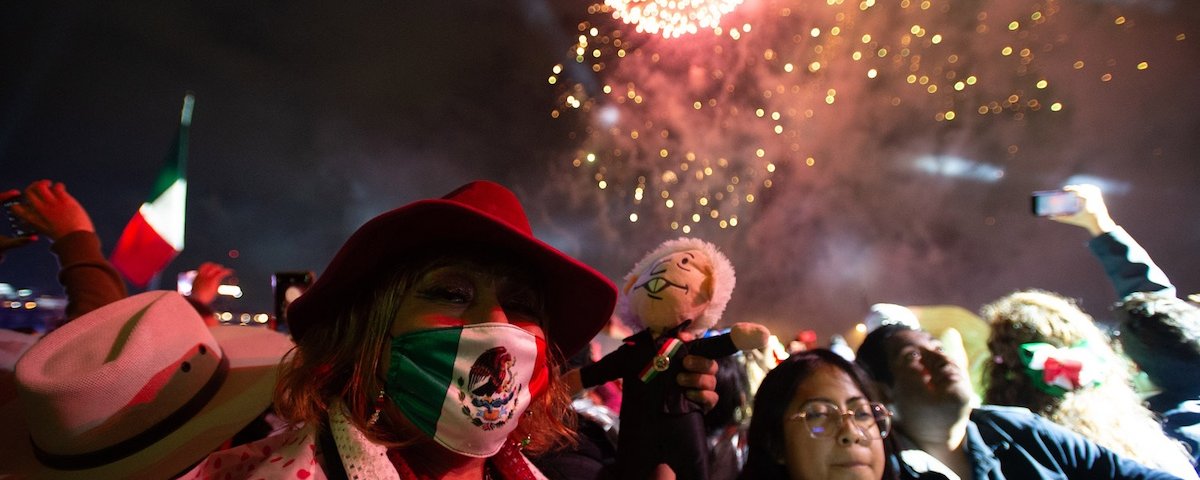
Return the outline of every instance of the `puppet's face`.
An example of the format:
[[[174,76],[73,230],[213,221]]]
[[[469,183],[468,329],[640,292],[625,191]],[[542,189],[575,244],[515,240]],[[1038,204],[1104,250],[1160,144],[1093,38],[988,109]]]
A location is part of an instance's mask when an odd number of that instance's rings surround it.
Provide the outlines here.
[[[708,307],[713,291],[713,265],[708,256],[700,250],[688,250],[667,255],[633,278],[625,287],[625,293],[630,296],[631,305],[643,323],[656,334],[671,328],[688,319],[696,319]],[[690,328],[709,327],[694,325]]]

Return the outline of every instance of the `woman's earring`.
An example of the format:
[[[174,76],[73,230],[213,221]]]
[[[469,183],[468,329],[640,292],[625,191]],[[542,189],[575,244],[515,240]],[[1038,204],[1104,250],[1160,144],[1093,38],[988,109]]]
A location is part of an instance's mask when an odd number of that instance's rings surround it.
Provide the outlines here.
[[[512,443],[518,450],[522,450],[530,444],[532,440],[531,434],[527,434],[524,438],[518,441]],[[534,413],[530,410],[526,410],[523,415],[527,419],[532,417]]]
[[[385,391],[381,388],[375,400],[375,406],[374,411],[367,423],[368,426],[374,426],[378,421],[380,417],[382,409],[385,399]]]

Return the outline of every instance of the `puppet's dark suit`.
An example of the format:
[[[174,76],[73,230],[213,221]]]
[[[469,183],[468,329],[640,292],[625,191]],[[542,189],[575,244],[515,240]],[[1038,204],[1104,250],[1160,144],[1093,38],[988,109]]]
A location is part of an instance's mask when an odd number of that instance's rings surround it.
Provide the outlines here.
[[[738,351],[728,333],[687,342],[670,358],[669,367],[644,383],[640,375],[654,360],[663,344],[692,322],[687,321],[655,339],[647,328],[625,339],[624,345],[595,363],[582,368],[580,373],[583,386],[591,387],[619,378],[623,378],[623,395],[621,407],[616,472],[621,480],[648,479],[658,464],[667,463],[681,480],[706,480],[708,453],[702,407],[684,396],[684,389],[676,383],[676,375],[681,371],[683,357],[690,354],[714,359],[734,354]]]

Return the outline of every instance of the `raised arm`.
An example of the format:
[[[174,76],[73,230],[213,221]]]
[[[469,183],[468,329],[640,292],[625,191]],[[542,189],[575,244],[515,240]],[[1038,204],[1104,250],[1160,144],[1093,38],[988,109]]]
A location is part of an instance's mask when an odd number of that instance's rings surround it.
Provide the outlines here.
[[[86,211],[73,196],[68,193],[64,184],[40,180],[29,185],[24,192],[24,203],[13,208],[14,214],[26,222],[38,233],[52,241],[51,250],[58,258],[60,266],[58,277],[64,288],[68,301],[66,313],[68,319],[73,319],[99,307],[123,298],[127,295],[125,285],[118,273],[104,257],[91,220]]]
[[[1084,184],[1066,186],[1064,190],[1075,193],[1079,198],[1081,209],[1075,214],[1050,217],[1053,221],[1085,228],[1093,238],[1087,244],[1089,249],[1100,262],[1113,285],[1119,298],[1123,298],[1134,292],[1160,292],[1174,296],[1176,291],[1163,271],[1153,261],[1145,250],[1121,227],[1111,218],[1098,187]]]

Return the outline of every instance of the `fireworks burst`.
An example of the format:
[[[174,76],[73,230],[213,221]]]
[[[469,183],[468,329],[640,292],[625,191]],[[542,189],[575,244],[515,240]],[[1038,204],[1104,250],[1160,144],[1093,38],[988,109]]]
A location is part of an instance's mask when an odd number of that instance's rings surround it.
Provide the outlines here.
[[[743,0],[606,0],[605,5],[612,10],[612,16],[636,27],[636,32],[646,32],[652,34],[660,34],[665,38],[674,38],[686,34],[694,34],[703,29],[713,29],[719,27],[721,17],[729,13],[740,4]]]
[[[1102,62],[1084,58],[1085,47],[1069,48],[1072,32],[1054,22],[1064,11],[1058,0],[1036,2],[917,0],[878,3],[874,0],[816,2],[781,0],[747,4],[725,17],[727,28],[715,25],[682,39],[663,38],[644,23],[650,8],[643,6],[638,31],[630,32],[610,18],[630,19],[634,2],[621,2],[625,10],[615,10],[613,1],[589,7],[589,20],[581,21],[572,61],[555,66],[549,81],[560,90],[561,103],[552,116],[581,115],[585,127],[574,135],[582,146],[571,162],[597,188],[622,199],[629,222],[653,221],[687,234],[699,228],[733,228],[748,221],[755,207],[780,180],[775,175],[804,176],[806,168],[879,168],[868,159],[839,158],[841,144],[872,135],[881,143],[908,130],[930,131],[1003,129],[1051,119],[1068,111],[1067,90],[1054,87],[1087,78],[1107,83],[1115,70],[1141,71],[1149,68],[1145,60],[1109,58]],[[1111,24],[1100,27],[1117,36],[1133,27],[1120,13],[1110,13]],[[869,123],[882,115],[909,119],[885,132]],[[1018,153],[1020,144],[1003,145],[1009,157]],[[1113,9],[1099,4],[1084,4],[1076,9]]]

